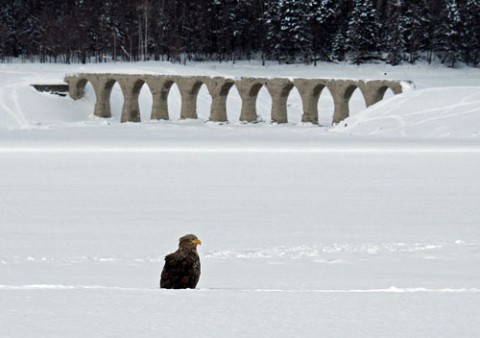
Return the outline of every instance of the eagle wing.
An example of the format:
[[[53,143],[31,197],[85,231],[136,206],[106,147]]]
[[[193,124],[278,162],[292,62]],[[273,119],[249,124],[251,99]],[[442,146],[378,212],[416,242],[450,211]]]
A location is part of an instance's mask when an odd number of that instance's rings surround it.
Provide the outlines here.
[[[160,286],[161,288],[174,289],[195,288],[199,280],[200,274],[200,262],[198,254],[192,253],[186,255],[183,253],[178,251],[165,256],[165,264],[161,273]]]

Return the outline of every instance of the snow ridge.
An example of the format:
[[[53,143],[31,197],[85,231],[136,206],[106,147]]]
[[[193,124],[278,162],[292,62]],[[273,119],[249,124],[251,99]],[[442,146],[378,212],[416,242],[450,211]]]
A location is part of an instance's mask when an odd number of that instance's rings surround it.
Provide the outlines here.
[[[412,287],[398,287],[393,286],[386,288],[360,289],[256,289],[234,288],[201,288],[196,291],[206,292],[225,291],[247,292],[290,293],[480,293],[480,288],[434,288]],[[30,285],[0,285],[0,291],[13,290],[54,290],[58,291],[67,290],[99,290],[122,291],[153,291],[158,292],[159,288],[140,288],[94,285],[61,285],[39,284],[34,284]],[[159,290],[165,292],[171,292],[168,290]],[[185,290],[189,292],[194,290]]]
[[[205,258],[230,259],[235,258],[246,259],[265,258],[269,259],[274,258],[286,258],[293,259],[319,257],[331,254],[364,255],[390,254],[392,253],[439,252],[443,250],[460,250],[463,248],[472,248],[475,244],[468,244],[462,240],[458,240],[453,243],[405,243],[401,242],[383,243],[361,243],[357,244],[343,243],[336,243],[321,245],[304,245],[289,247],[281,247],[237,250],[222,250],[205,252]]]

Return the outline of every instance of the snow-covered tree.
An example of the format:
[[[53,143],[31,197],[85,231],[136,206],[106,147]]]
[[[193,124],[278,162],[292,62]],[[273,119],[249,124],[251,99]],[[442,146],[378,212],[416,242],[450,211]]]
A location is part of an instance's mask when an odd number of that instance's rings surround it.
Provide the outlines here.
[[[318,55],[322,60],[327,60],[331,58],[332,42],[336,32],[335,15],[337,11],[337,2],[334,0],[314,0],[309,2],[310,10],[311,14],[309,18],[312,31],[312,51],[313,49],[315,64]]]
[[[266,53],[270,56],[274,57],[279,58],[279,51],[277,47],[279,44],[280,18],[278,1],[274,0],[265,0],[263,3],[263,7],[264,11],[262,21],[265,31],[265,36],[264,49]]]
[[[228,14],[230,23],[231,49],[231,54],[233,55],[235,60],[237,54],[250,59],[253,53],[261,48],[261,41],[263,34],[260,18],[264,15],[257,4],[259,0],[239,0],[233,2]]]
[[[270,43],[271,51],[279,60],[284,59],[288,62],[293,62],[297,55],[306,58],[310,58],[312,54],[312,34],[310,25],[312,16],[311,5],[313,1],[280,0],[276,1],[270,1],[266,10],[268,33],[268,39]]]
[[[402,54],[404,53],[406,44],[405,35],[407,31],[406,24],[407,19],[405,16],[405,4],[404,0],[389,0],[387,4],[387,18],[383,26],[384,38],[384,47],[388,53],[387,60],[390,64],[395,65],[399,64],[403,60]]]
[[[464,23],[465,35],[464,33],[463,39],[464,61],[468,64],[478,65],[480,61],[480,0],[467,0],[462,10],[462,14]]]
[[[376,13],[372,0],[354,0],[354,7],[350,14],[346,36],[346,44],[348,51],[352,52],[354,56],[354,62],[358,64],[371,57],[378,51],[380,43],[379,36],[379,24],[377,20]]]
[[[319,60],[343,60],[345,55],[350,56],[358,63],[386,52],[388,62],[395,64],[406,58],[412,63],[422,56],[431,61],[435,55],[452,67],[460,60],[476,66],[480,61],[480,0],[214,0],[69,0],[0,0],[0,57],[40,57],[41,61],[64,62],[117,59],[134,60],[149,58],[175,60],[215,58],[219,60],[253,57],[260,52],[264,61],[266,57],[289,62],[302,59],[307,62]]]
[[[464,31],[463,22],[457,0],[446,0],[446,5],[444,19],[437,28],[435,36],[435,50],[444,54],[443,61],[449,63],[451,67],[454,67],[455,63],[460,60],[462,45]]]
[[[427,6],[424,1],[412,0],[404,0],[404,6],[405,10],[403,19],[405,31],[404,30],[405,51],[409,56],[409,62],[414,63],[419,57],[420,52],[427,50],[429,48],[431,36],[431,18]]]

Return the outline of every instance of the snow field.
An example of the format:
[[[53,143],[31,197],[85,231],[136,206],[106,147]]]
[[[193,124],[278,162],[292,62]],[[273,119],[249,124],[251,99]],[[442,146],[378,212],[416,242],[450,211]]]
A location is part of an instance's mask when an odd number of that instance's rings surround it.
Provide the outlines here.
[[[228,123],[223,125],[193,121],[168,121],[119,124],[118,116],[105,120],[91,116],[94,99],[90,96],[78,101],[35,92],[28,83],[61,81],[65,73],[87,71],[155,72],[271,76],[313,76],[312,67],[200,65],[184,67],[167,64],[144,63],[107,65],[0,65],[0,296],[0,337],[190,337],[477,337],[480,333],[478,321],[480,288],[480,210],[479,149],[476,131],[478,70],[404,67],[325,65],[314,70],[319,76],[369,78],[383,76],[415,80],[416,90],[385,101],[366,110],[354,103],[356,114],[335,129],[292,122],[286,125]],[[202,275],[197,290],[161,290],[157,288],[164,255],[176,249],[178,236],[193,232],[201,238]],[[288,103],[293,119],[299,117],[299,104],[293,93]],[[208,112],[207,95],[200,93],[198,111]],[[269,99],[261,98],[257,104],[268,116]],[[149,111],[148,97],[141,96],[142,115]],[[112,104],[119,115],[120,95],[113,93]],[[172,95],[172,110],[178,109],[179,98]],[[238,102],[233,95],[228,104],[238,110]]]
[[[63,336],[75,337],[87,333],[93,337],[121,337],[131,335],[150,337],[157,335],[172,337],[185,337],[193,334],[198,337],[219,337],[226,334],[236,337],[315,337],[321,336],[338,337],[345,336],[366,337],[371,336],[408,337],[433,336],[440,337],[473,336],[479,329],[476,319],[478,312],[478,294],[396,293],[298,293],[245,291],[201,290],[176,292],[163,290],[69,290],[42,289],[3,292],[2,298],[9,304],[14,304],[4,315],[10,324],[17,324],[14,332],[3,331],[12,336],[32,337]],[[453,307],[456,315],[451,317]]]
[[[472,336],[480,329],[471,320],[478,308],[478,261],[480,257],[477,207],[480,197],[477,181],[478,154],[407,153],[303,153],[145,152],[124,154],[120,152],[27,152],[1,154],[8,166],[1,169],[2,189],[1,285],[3,336],[47,336],[67,334],[72,337],[87,335],[99,336],[161,335],[184,338],[185,332],[178,329],[186,320],[200,337],[218,337],[228,334],[242,338],[256,335],[314,337],[321,331],[327,336],[412,336],[428,334],[447,337],[456,330]],[[203,271],[198,290],[164,291],[156,289],[163,255],[175,248],[177,236],[189,232],[197,233],[205,243],[200,249]]]

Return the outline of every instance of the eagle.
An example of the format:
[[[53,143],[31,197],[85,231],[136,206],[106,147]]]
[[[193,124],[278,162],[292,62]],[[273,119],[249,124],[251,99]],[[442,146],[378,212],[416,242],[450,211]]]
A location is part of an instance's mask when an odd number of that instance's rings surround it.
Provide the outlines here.
[[[201,245],[201,241],[195,234],[187,234],[179,239],[179,246],[176,252],[168,254],[165,258],[165,263],[161,273],[160,284],[160,288],[171,289],[194,289],[196,286],[199,280],[201,270],[200,259],[197,250],[197,245]]]

